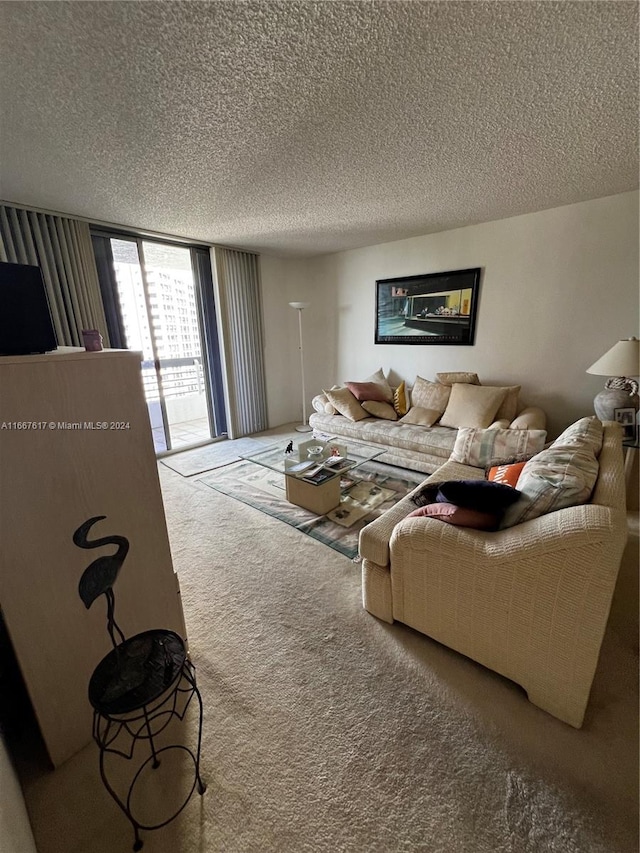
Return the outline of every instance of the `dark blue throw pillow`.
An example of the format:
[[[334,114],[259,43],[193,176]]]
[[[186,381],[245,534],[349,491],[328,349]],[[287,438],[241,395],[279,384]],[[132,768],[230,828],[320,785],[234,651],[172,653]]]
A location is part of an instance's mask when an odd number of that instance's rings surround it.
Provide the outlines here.
[[[458,506],[489,513],[503,511],[520,498],[521,492],[510,486],[486,480],[463,480],[461,481],[449,481],[440,483],[437,498],[437,502],[446,502]]]

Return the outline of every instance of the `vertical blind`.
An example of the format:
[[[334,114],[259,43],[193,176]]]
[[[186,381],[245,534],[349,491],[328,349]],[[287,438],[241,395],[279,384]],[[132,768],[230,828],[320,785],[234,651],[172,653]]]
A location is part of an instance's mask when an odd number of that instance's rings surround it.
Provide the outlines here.
[[[262,315],[258,266],[258,257],[254,254],[224,248],[216,247],[214,253],[224,347],[227,356],[226,365],[228,404],[228,428],[230,437],[234,438],[268,429]]]
[[[106,347],[110,345],[88,224],[70,218],[0,205],[0,261],[39,266],[42,270],[58,344],[62,346],[82,346],[81,329],[98,329],[103,336]]]

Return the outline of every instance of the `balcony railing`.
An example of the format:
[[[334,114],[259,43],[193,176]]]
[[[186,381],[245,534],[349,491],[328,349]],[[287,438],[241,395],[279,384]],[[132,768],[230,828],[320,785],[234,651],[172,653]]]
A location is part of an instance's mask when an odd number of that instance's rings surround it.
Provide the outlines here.
[[[163,392],[165,399],[190,395],[202,395],[205,391],[204,370],[201,356],[191,356],[182,358],[160,359],[159,363]],[[154,361],[142,361],[142,373],[145,396],[148,402],[157,401],[159,397],[159,391]]]

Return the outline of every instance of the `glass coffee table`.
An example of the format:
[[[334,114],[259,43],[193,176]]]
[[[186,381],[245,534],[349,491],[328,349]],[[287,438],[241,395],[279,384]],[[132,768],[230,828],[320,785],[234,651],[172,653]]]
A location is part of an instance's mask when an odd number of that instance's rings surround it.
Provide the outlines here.
[[[283,474],[285,478],[286,497],[289,502],[318,514],[323,515],[339,506],[341,493],[340,480],[346,473],[379,456],[385,452],[385,448],[351,442],[348,446],[339,438],[322,439],[314,438],[299,443],[294,446],[292,442],[283,441],[276,445],[271,445],[260,451],[241,454],[241,458]]]

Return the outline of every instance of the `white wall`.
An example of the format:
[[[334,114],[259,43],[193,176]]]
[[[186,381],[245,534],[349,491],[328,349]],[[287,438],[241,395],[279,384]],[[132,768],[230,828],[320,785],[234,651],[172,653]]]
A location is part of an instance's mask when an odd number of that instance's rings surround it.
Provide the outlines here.
[[[331,384],[365,377],[381,366],[395,378],[413,382],[416,374],[431,379],[440,370],[475,370],[484,383],[521,384],[523,398],[546,409],[552,435],[581,415],[592,413],[592,399],[606,381],[584,371],[620,338],[639,334],[638,254],[638,192],[631,192],[536,213],[297,262],[262,258],[272,285],[275,271],[280,289],[265,290],[265,317],[270,345],[268,389],[274,400],[272,425],[299,417],[299,371],[294,370],[297,342],[296,317],[287,319],[285,309],[288,299],[309,299],[313,304],[305,313],[305,345],[308,397]],[[375,279],[476,267],[483,269],[474,346],[408,345],[374,345]],[[279,382],[274,372],[284,368],[289,381]],[[271,301],[272,295],[278,298],[277,308]]]

